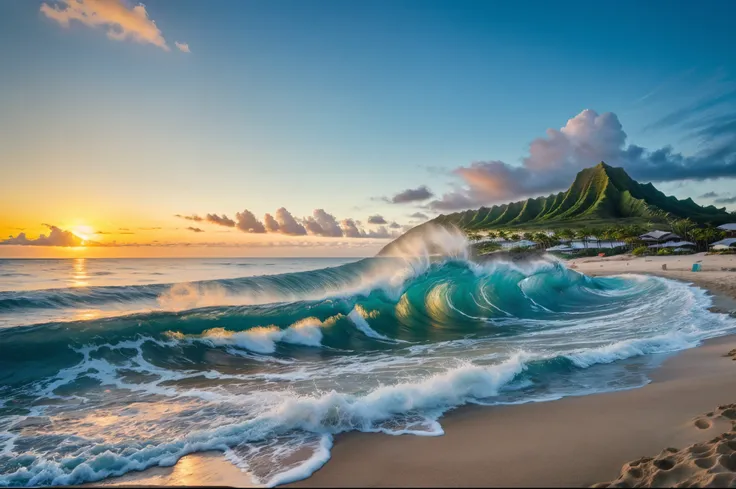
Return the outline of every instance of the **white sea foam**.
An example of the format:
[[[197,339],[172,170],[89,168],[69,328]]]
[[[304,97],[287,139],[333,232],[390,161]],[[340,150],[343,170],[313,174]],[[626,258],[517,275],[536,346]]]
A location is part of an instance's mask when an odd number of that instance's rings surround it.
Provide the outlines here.
[[[321,346],[322,334],[321,328],[330,323],[329,321],[323,322],[316,318],[310,317],[299,321],[283,330],[275,326],[255,327],[239,332],[229,331],[222,328],[215,328],[204,331],[201,335],[193,336],[181,336],[181,340],[199,341],[214,347],[236,347],[262,354],[270,354],[275,352],[277,343],[281,342],[299,345],[317,347]]]
[[[697,336],[676,332],[647,338],[622,340],[598,347],[580,350],[563,355],[580,368],[587,368],[596,364],[605,364],[642,355],[660,353],[668,353],[690,348],[696,346],[699,342]]]

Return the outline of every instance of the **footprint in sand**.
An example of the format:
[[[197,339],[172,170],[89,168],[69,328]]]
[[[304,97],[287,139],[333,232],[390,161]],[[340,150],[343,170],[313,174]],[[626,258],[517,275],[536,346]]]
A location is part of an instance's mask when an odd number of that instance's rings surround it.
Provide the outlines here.
[[[694,425],[699,429],[703,429],[702,430],[710,428],[713,424],[708,420],[704,418],[699,418],[694,421]]]

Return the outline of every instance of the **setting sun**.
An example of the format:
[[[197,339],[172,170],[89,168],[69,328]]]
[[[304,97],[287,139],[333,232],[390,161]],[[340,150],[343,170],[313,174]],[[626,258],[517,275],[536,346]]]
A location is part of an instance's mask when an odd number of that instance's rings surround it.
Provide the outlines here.
[[[91,226],[85,225],[77,225],[72,228],[73,234],[83,240],[83,244],[91,239],[97,234]]]

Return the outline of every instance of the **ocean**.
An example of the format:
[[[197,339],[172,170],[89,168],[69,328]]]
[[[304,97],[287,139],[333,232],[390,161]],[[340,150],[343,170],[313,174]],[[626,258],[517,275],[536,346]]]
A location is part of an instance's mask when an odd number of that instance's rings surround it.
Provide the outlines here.
[[[712,301],[704,290],[658,277],[631,275],[594,278],[582,275],[549,255],[522,261],[472,260],[463,237],[444,231],[414,243],[399,256],[358,259],[122,259],[0,260],[0,486],[64,485],[95,481],[158,465],[169,466],[186,454],[217,449],[250,476],[255,484],[271,486],[307,477],[329,460],[334,435],[353,430],[391,435],[442,436],[442,414],[464,404],[517,404],[640,387],[649,382],[647,375],[669,355],[697,345],[705,339],[734,332],[735,319],[708,311]]]

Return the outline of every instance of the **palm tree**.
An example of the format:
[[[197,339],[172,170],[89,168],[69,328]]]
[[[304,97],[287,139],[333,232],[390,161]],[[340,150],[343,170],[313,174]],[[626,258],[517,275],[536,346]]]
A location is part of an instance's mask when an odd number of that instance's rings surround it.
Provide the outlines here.
[[[591,235],[595,237],[596,238],[597,248],[600,249],[601,234],[603,233],[603,229],[601,228],[594,228],[589,231],[591,231]]]
[[[556,232],[558,237],[564,240],[572,240],[575,236],[575,235],[574,231],[568,228],[563,228]]]
[[[640,236],[648,231],[646,228],[640,225],[635,224],[627,227],[626,230],[627,237],[625,240],[630,246],[632,250],[635,244],[641,241]]]
[[[550,238],[546,233],[542,232],[538,232],[533,234],[533,241],[537,242],[539,247],[542,248],[547,248],[550,242]]]
[[[602,229],[599,234],[599,237],[602,237],[605,241],[609,243],[615,238],[615,234],[616,230],[613,226],[609,226],[607,227]]]
[[[475,242],[479,241],[483,238],[482,237],[479,232],[473,231],[469,231],[465,233],[469,241]]]
[[[724,232],[715,228],[709,225],[708,227],[697,230],[702,238],[704,242],[704,250],[707,251],[709,244],[718,240],[722,238],[725,234]]]
[[[670,227],[674,233],[678,235],[683,239],[691,239],[693,230],[696,228],[696,223],[688,218],[678,219],[670,221]]]
[[[705,235],[705,229],[701,228],[696,228],[691,231],[691,235],[696,245],[696,250],[700,250],[701,243],[703,243],[707,252],[707,239]]]
[[[617,241],[628,243],[627,241],[628,235],[628,231],[626,227],[618,225],[612,229],[613,234],[613,238]]]
[[[581,226],[576,232],[577,237],[582,240],[585,248],[587,249],[588,247],[588,242],[587,237],[590,235],[591,231],[587,226]]]

